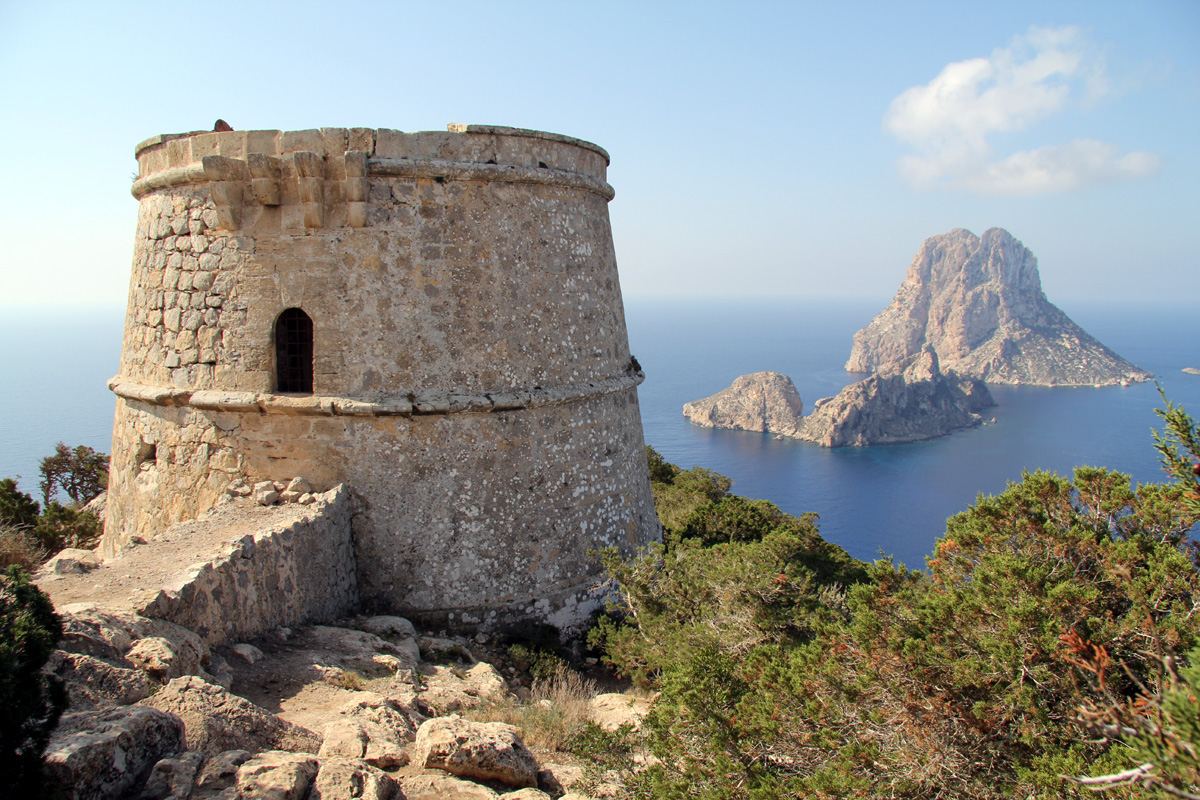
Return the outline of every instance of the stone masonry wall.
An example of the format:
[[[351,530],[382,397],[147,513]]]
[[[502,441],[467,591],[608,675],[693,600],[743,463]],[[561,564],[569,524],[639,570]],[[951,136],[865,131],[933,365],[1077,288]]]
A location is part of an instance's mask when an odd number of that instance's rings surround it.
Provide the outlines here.
[[[597,565],[586,552],[610,545],[629,553],[659,535],[644,459],[636,387],[644,377],[630,357],[608,214],[607,153],[594,145],[554,134],[478,126],[453,126],[446,133],[353,129],[203,133],[156,137],[139,145],[139,214],[121,371],[110,384],[118,396],[103,554],[209,509],[230,482],[305,478],[318,492],[345,482],[355,499],[354,528],[362,596],[374,605],[486,624],[523,616],[558,621],[579,614]],[[276,392],[274,324],[287,308],[301,308],[313,321],[313,393],[305,396]]]
[[[162,589],[141,607],[132,610],[145,617],[169,620],[200,635],[210,646],[244,640],[276,628],[308,622],[329,622],[353,612],[359,603],[351,529],[351,499],[344,487],[338,487],[317,497],[294,522],[249,533],[230,544],[227,552],[205,563],[195,565],[173,584]]]

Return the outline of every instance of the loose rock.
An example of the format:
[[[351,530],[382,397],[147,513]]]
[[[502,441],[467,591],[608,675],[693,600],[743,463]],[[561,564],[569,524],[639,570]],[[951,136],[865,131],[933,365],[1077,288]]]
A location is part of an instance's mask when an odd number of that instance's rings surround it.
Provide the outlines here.
[[[518,788],[536,787],[539,768],[536,760],[521,739],[515,727],[500,722],[486,723],[471,722],[456,716],[433,718],[422,724],[415,737],[413,761],[421,766],[445,770],[456,776],[484,780],[495,780]]]
[[[291,724],[214,684],[190,676],[172,680],[157,693],[143,701],[143,705],[174,713],[186,726],[189,746],[211,756],[229,750],[283,750],[315,754],[320,745],[319,738],[310,731]]]

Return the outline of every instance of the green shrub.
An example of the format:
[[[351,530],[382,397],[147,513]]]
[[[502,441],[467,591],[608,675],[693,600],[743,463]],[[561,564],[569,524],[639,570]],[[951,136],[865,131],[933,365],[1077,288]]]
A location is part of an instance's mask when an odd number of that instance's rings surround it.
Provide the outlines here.
[[[43,493],[43,503],[48,507],[59,490],[65,492],[77,507],[86,504],[107,488],[109,457],[86,446],[68,447],[59,441],[54,455],[42,459],[39,470],[42,476],[39,486]]]
[[[38,590],[20,568],[11,567],[0,578],[0,710],[0,786],[8,787],[12,797],[41,797],[42,757],[50,737],[67,702],[65,691],[57,678],[43,674],[42,669],[62,634],[61,624],[47,596]]]
[[[922,572],[883,561],[864,566],[818,536],[814,516],[791,517],[767,503],[729,496],[716,499],[679,489],[678,476],[654,495],[670,502],[667,542],[626,564],[613,553],[603,555],[615,591],[613,606],[590,635],[613,667],[662,692],[642,729],[657,761],[631,783],[638,797],[740,799],[791,797],[983,798],[1093,796],[1062,779],[1062,775],[1134,776],[1139,787],[1193,797],[1200,774],[1200,668],[1187,662],[1200,653],[1200,580],[1188,536],[1200,515],[1200,438],[1190,417],[1168,405],[1167,432],[1158,442],[1173,484],[1135,485],[1122,473],[1082,466],[1070,479],[1038,471],[951,518]],[[678,522],[683,497],[703,498]]]
[[[65,548],[75,548],[90,549],[94,548],[102,531],[102,522],[94,514],[59,504],[52,500],[38,519],[33,532],[34,540],[51,556]]]
[[[32,528],[36,523],[39,513],[39,505],[30,495],[20,492],[15,481],[9,477],[0,481],[0,524],[5,524],[20,528]]]

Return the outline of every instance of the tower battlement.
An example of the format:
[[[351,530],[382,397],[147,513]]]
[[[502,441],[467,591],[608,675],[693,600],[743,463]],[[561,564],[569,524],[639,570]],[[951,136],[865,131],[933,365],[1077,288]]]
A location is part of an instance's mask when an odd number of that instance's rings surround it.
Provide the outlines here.
[[[299,131],[232,131],[161,135],[145,140],[135,148],[140,170],[131,192],[139,199],[159,189],[209,183],[218,213],[217,230],[236,230],[243,226],[243,211],[253,206],[281,208],[280,228],[363,227],[370,224],[366,214],[367,177],[415,177],[445,180],[490,181],[582,188],[610,200],[615,194],[604,178],[609,161],[607,152],[592,143],[556,134],[505,127],[450,124],[448,131],[406,133],[389,129],[327,128]]]
[[[345,482],[355,497],[354,534],[361,592],[373,606],[485,625],[516,618],[571,624],[587,611],[586,587],[598,567],[586,552],[613,545],[629,553],[658,534],[645,466],[636,388],[643,378],[630,357],[608,214],[607,152],[594,144],[555,134],[503,127],[451,125],[449,131],[411,133],[369,128],[202,132],[152,137],[137,146],[139,212],[121,370],[109,384],[118,397],[104,552],[211,508],[232,482],[304,478],[317,492]]]

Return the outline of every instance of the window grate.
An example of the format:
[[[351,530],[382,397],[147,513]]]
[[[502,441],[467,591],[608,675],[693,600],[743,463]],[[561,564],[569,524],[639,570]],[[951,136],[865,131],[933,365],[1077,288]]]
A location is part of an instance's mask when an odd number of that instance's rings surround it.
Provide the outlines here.
[[[313,324],[311,318],[300,308],[288,308],[280,314],[275,327],[276,359],[276,391],[283,392],[312,394],[313,390]]]

